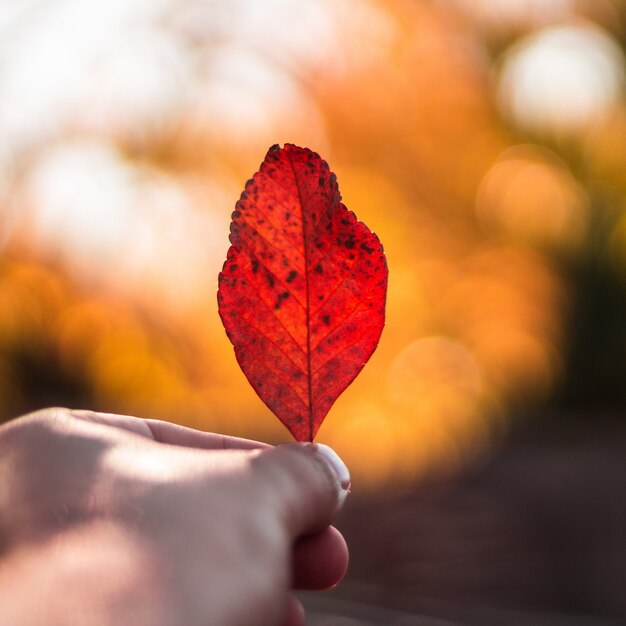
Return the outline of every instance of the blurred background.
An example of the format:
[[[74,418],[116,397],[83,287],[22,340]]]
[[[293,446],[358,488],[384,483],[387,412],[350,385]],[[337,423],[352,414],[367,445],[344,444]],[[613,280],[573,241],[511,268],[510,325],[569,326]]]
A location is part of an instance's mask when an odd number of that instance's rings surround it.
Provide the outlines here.
[[[625,433],[626,380],[626,2],[622,0],[230,0],[0,0],[0,421],[40,407],[59,405],[141,415],[270,442],[289,441],[288,433],[257,398],[239,369],[217,314],[217,276],[227,252],[230,214],[246,180],[256,171],[270,144],[292,142],[321,153],[337,175],[344,202],[381,237],[390,267],[387,322],[379,348],[354,384],[337,400],[317,438],[335,448],[352,468],[354,497],[342,524],[353,548],[353,568],[344,586],[323,600],[311,598],[312,624],[544,623],[532,611],[547,611],[551,624],[574,624],[572,615],[596,616],[589,623],[626,623],[626,605],[619,582],[626,580]],[[357,608],[364,600],[397,613]]]

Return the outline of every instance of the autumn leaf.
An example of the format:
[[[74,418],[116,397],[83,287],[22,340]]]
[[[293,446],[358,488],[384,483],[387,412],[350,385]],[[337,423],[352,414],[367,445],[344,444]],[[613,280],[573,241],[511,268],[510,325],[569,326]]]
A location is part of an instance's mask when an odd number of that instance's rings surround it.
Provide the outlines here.
[[[298,440],[311,442],[333,403],[358,374],[376,348],[383,328],[388,271],[382,246],[377,237],[342,204],[336,178],[325,161],[308,149],[288,144],[282,149],[277,145],[271,147],[258,172],[248,181],[232,215],[230,246],[219,280],[218,301],[219,313],[242,370],[259,396]]]

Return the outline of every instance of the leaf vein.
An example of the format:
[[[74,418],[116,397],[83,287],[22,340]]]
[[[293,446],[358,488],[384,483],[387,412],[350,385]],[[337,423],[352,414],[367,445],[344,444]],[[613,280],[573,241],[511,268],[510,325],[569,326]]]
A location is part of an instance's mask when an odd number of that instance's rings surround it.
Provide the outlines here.
[[[335,326],[330,330],[320,339],[318,341],[313,349],[316,350],[326,338],[346,324],[346,323],[357,311],[360,307],[361,302],[357,302],[354,308]]]
[[[359,337],[359,338],[341,349],[340,351],[336,353],[319,366],[316,369],[312,374],[312,377],[319,372],[324,368],[332,361],[340,356],[345,352],[365,339],[367,339],[369,334],[369,329],[366,329]]]
[[[305,401],[300,396],[293,384],[280,375],[280,370],[277,369],[270,366],[270,362],[266,359],[263,359],[263,363],[267,366],[267,369],[273,372],[275,376],[281,380],[284,384],[292,390],[294,394],[307,410],[309,409]],[[290,361],[294,364],[298,371],[302,372],[302,368],[275,342],[273,341],[248,320],[242,317],[241,319],[260,335],[269,342]],[[249,345],[249,342],[243,345]]]
[[[298,346],[306,355],[306,351],[302,348],[297,340],[285,325],[282,321],[276,314],[274,310],[261,298],[259,296],[259,301],[263,304],[273,317],[275,318],[286,333]]]
[[[262,233],[256,228],[246,221],[245,223],[249,230],[257,233],[260,238],[262,239],[273,248],[284,255],[285,251],[284,250],[272,242]],[[249,251],[253,254],[258,258],[258,257],[253,251],[248,238],[244,238],[240,237],[240,241],[245,244]],[[298,266],[299,271],[303,271],[303,269]]]
[[[248,241],[244,239],[240,239],[240,241],[246,248],[252,257],[259,262],[259,263],[267,272],[271,274],[274,279],[287,291],[293,296],[297,304],[307,313],[305,305],[299,299],[271,269],[264,263],[252,249]],[[270,307],[266,305],[270,311],[271,311]],[[276,316],[273,310],[272,313]]]

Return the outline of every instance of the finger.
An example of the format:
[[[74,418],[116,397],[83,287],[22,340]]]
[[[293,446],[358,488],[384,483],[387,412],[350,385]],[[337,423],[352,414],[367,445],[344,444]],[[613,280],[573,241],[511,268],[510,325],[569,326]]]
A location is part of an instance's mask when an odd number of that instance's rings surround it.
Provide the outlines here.
[[[164,421],[151,419],[146,419],[130,416],[79,410],[73,410],[69,413],[74,417],[85,421],[107,425],[134,433],[160,443],[191,448],[210,449],[228,449],[249,450],[269,448],[268,444],[240,438],[205,432]]]
[[[293,551],[293,579],[292,586],[297,589],[310,590],[328,589],[337,585],[343,578],[347,570],[349,558],[348,549],[344,538],[336,528],[330,526],[319,533],[302,537],[295,543]]]
[[[287,603],[285,616],[283,622],[283,626],[305,626],[305,612],[300,600],[290,593],[287,598]]]
[[[156,441],[172,445],[187,447],[207,449],[226,449],[249,450],[272,448],[268,444],[252,440],[201,431],[165,421],[148,419],[144,420]]]
[[[252,478],[259,493],[274,512],[279,515],[286,531],[292,540],[302,535],[319,531],[329,525],[348,495],[350,486],[350,475],[344,463],[332,449],[322,444],[312,443],[310,444],[287,444],[264,450],[251,459]]]

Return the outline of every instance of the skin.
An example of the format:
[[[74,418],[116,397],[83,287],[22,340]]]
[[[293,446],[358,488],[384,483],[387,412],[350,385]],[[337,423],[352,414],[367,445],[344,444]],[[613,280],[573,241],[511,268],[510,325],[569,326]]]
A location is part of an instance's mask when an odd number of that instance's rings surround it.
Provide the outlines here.
[[[344,466],[329,448],[315,444],[295,444],[273,447],[257,442],[206,433],[155,420],[62,409],[46,409],[0,427],[0,601],[4,622],[16,626],[47,625],[209,626],[304,625],[304,611],[290,589],[323,589],[337,584],[345,573],[349,556],[342,535],[330,525],[349,491],[349,477]]]

